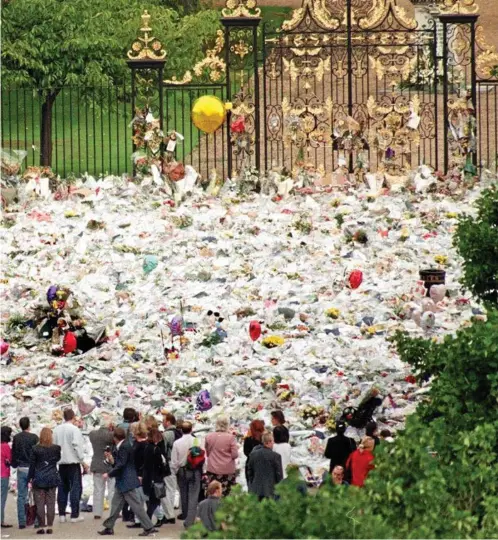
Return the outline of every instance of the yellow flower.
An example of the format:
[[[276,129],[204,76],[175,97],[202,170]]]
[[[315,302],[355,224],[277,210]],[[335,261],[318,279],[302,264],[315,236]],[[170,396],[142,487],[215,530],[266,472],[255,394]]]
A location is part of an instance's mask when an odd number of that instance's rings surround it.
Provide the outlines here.
[[[262,341],[263,346],[267,347],[268,348],[273,348],[281,346],[285,343],[285,339],[280,336],[267,336],[269,337],[265,337]]]
[[[131,344],[123,343],[123,347],[127,352],[131,354],[131,353],[135,352],[136,348],[137,347]]]
[[[340,311],[336,308],[329,308],[331,309],[327,309],[325,313],[327,317],[334,319],[336,319],[339,317],[340,313]]]
[[[65,211],[64,215],[66,218],[70,218],[78,216],[74,210],[68,210],[66,211]]]
[[[458,215],[458,213],[454,212],[447,212],[446,215],[447,218],[452,219],[457,217]]]
[[[446,265],[448,261],[448,257],[444,255],[437,255],[434,257],[434,261],[438,264],[442,265]]]

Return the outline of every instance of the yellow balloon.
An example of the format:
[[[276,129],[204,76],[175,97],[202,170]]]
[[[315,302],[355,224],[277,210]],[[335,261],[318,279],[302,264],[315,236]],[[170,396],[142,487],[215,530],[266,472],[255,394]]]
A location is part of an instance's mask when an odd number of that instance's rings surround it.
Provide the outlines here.
[[[195,101],[192,110],[192,120],[195,126],[202,131],[209,134],[214,132],[224,123],[226,116],[226,108],[223,102],[216,96],[202,96]]]

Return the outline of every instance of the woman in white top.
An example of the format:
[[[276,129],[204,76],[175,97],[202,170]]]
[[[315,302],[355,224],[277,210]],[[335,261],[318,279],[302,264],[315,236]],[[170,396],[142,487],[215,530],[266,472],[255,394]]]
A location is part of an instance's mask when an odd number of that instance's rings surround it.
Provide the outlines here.
[[[291,462],[291,447],[289,443],[289,432],[285,426],[276,426],[273,431],[274,441],[273,451],[281,455],[282,461],[283,477],[286,478],[287,476],[287,467]]]

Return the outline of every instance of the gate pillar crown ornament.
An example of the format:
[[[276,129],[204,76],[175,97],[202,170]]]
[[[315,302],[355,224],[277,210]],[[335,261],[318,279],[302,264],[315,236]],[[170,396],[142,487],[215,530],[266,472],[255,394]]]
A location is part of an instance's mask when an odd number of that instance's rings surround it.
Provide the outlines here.
[[[143,35],[138,35],[127,54],[127,63],[131,71],[132,81],[132,115],[135,116],[136,104],[136,96],[137,82],[144,88],[146,98],[144,103],[141,108],[149,109],[152,93],[156,91],[159,99],[158,107],[159,121],[161,131],[163,128],[163,112],[164,107],[163,90],[163,74],[166,56],[166,51],[164,50],[160,40],[152,35],[152,29],[150,24],[151,16],[146,9],[141,16],[142,24],[139,31]]]

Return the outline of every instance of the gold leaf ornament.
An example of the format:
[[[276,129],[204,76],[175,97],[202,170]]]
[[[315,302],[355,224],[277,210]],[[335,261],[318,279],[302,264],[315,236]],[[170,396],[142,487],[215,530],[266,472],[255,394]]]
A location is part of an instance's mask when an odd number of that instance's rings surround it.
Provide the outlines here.
[[[162,47],[161,42],[155,37],[151,35],[152,29],[150,26],[151,15],[145,9],[142,15],[142,26],[140,29],[143,35],[136,38],[127,54],[128,58],[131,60],[164,60],[166,56],[166,52]]]
[[[226,18],[237,17],[258,18],[261,14],[261,10],[257,6],[257,0],[226,0],[225,4],[225,8],[222,9],[222,15]]]

